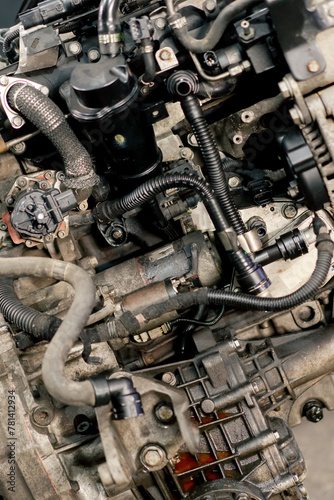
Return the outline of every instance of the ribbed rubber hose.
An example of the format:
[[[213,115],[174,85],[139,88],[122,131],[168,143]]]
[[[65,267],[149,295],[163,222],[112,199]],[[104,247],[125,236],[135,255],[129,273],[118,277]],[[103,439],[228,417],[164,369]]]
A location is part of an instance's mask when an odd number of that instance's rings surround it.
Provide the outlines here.
[[[65,183],[69,188],[82,189],[91,187],[99,181],[99,177],[95,174],[91,157],[75,135],[67,123],[64,115],[60,109],[53,101],[30,85],[16,84],[8,92],[7,97],[10,106],[19,112],[39,129],[52,143],[62,158],[64,163],[66,176]]]
[[[186,49],[194,53],[203,53],[207,51],[211,51],[217,44],[222,37],[229,24],[240,14],[246,10],[262,2],[264,0],[234,0],[221,10],[217,17],[214,21],[208,33],[201,39],[194,39],[189,33],[186,24],[180,28],[173,28],[173,32],[176,37],[183,46]],[[173,0],[165,0],[168,14],[168,23],[173,26],[173,22],[177,21],[183,17],[175,9]]]
[[[197,176],[189,174],[169,174],[164,176],[160,176],[149,180],[137,188],[132,192],[119,199],[110,201],[110,200],[105,201],[98,205],[95,210],[95,217],[101,222],[109,222],[148,201],[154,196],[161,192],[174,187],[179,187],[190,188],[197,192],[203,201],[215,227],[218,232],[223,231],[228,228],[228,224],[217,200],[214,195],[210,186],[207,182]]]
[[[12,63],[18,55],[17,55],[15,50],[12,45],[12,42],[19,37],[20,32],[18,28],[5,36],[3,43],[3,51],[10,63],[11,62]]]
[[[195,96],[190,95],[180,101],[186,118],[191,126],[202,154],[209,177],[209,181],[220,204],[225,216],[230,224],[238,235],[245,233],[247,231],[230,193],[228,185],[225,177],[219,152],[198,100]]]
[[[14,324],[21,329],[30,334],[37,340],[40,341],[45,340],[50,341],[58,329],[62,321],[58,318],[41,313],[23,304],[18,298],[15,292],[13,279],[6,278],[0,280],[0,312],[4,315],[5,319]]]
[[[75,296],[72,304],[56,333],[47,348],[42,365],[42,375],[45,386],[49,393],[58,401],[67,405],[84,406],[88,405],[95,406],[95,394],[92,384],[88,381],[73,381],[65,376],[65,364],[71,349],[79,337],[95,304],[95,287],[90,277],[83,269],[70,263],[47,258],[33,257],[20,257],[18,258],[0,258],[0,282],[4,278],[18,278],[24,276],[49,277],[67,282],[74,288]]]

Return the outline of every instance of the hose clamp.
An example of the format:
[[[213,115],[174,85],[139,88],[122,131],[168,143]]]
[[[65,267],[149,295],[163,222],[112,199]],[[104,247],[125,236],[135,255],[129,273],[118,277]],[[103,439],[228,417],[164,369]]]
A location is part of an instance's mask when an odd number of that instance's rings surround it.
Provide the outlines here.
[[[0,77],[0,102],[3,109],[9,121],[14,129],[20,129],[26,122],[24,118],[16,111],[12,109],[9,105],[8,100],[8,93],[11,88],[16,84],[29,85],[36,89],[42,91],[40,92],[46,96],[49,92],[49,89],[45,86],[29,80],[21,78],[13,77],[9,77],[4,75]],[[15,103],[17,94],[22,89],[18,89],[14,96],[14,103]]]
[[[187,20],[184,16],[180,18],[170,22],[170,26],[173,30],[180,29],[187,25]]]
[[[109,44],[118,43],[122,41],[122,37],[123,38],[121,33],[114,33],[112,34],[100,34],[98,38],[99,39],[99,43],[102,44],[106,45]]]
[[[147,53],[145,54],[153,53],[154,49],[152,45],[149,45],[142,47],[142,53]]]

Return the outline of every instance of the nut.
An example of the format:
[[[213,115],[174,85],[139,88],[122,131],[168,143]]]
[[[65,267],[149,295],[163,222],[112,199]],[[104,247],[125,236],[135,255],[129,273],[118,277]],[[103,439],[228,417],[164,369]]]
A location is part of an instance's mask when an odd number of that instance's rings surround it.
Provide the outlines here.
[[[143,448],[141,452],[140,457],[141,461],[146,468],[150,470],[158,470],[165,466],[167,462],[166,455],[164,451],[160,446],[156,445],[148,445]]]

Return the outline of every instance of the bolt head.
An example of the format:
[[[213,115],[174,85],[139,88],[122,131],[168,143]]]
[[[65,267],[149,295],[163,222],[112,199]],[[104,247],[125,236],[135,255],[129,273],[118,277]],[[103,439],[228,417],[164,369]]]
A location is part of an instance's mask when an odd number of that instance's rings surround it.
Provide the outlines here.
[[[172,386],[175,386],[176,384],[176,378],[174,374],[175,373],[169,372],[165,372],[162,377],[162,380],[163,382]]]
[[[71,42],[68,47],[69,52],[73,55],[78,55],[81,53],[82,49],[82,47],[80,43],[76,41],[75,42]]]
[[[157,18],[155,21],[155,26],[157,29],[162,31],[163,30],[167,27],[167,21],[163,18]]]
[[[116,229],[118,230],[113,231],[112,236],[115,240],[118,240],[122,238],[123,237],[123,233],[120,229]]]
[[[156,408],[155,413],[158,420],[164,423],[170,423],[174,418],[174,412],[172,407],[166,404],[161,404]]]
[[[7,86],[9,82],[9,78],[6,76],[2,76],[0,79],[0,85],[3,86]]]
[[[19,116],[15,116],[12,121],[13,126],[18,127],[18,128],[22,126],[23,126],[24,122],[23,118]]]
[[[42,426],[46,426],[50,424],[52,421],[54,416],[54,412],[53,411],[50,407],[46,406],[37,406],[33,411],[32,418],[34,422],[38,425]]]
[[[321,421],[323,418],[323,409],[321,403],[317,401],[311,401],[307,403],[306,403],[303,409],[303,415],[306,416],[307,420],[311,422],[317,423]]]
[[[208,414],[213,413],[215,409],[215,405],[213,400],[209,399],[206,399],[201,402],[201,408],[204,413]]]
[[[167,462],[166,455],[164,451],[160,446],[156,445],[148,445],[143,448],[140,457],[143,464],[146,467],[150,470],[158,470],[165,466]]]
[[[318,61],[316,60],[312,60],[308,62],[307,67],[308,71],[311,73],[317,73],[320,69],[320,65]]]
[[[284,80],[280,82],[279,83],[278,85],[281,93],[284,98],[287,99],[291,97],[291,93],[289,87],[285,81]]]
[[[217,4],[215,0],[206,0],[204,4],[205,9],[209,12],[211,13],[214,12],[217,6]]]
[[[297,207],[293,204],[287,204],[282,207],[282,213],[283,217],[287,219],[291,219],[295,218],[298,212],[298,211]]]
[[[241,115],[241,121],[244,123],[250,123],[254,120],[255,116],[254,112],[250,110],[246,111],[244,111]]]
[[[295,125],[300,125],[302,121],[301,118],[300,114],[296,106],[292,107],[289,112],[292,119]]]
[[[164,61],[167,61],[171,59],[171,54],[169,50],[167,49],[165,49],[161,51],[159,55],[160,59]]]
[[[231,176],[233,177],[229,177],[228,182],[228,183],[231,188],[235,188],[239,186],[240,184],[240,178],[236,176]]]
[[[95,62],[99,61],[99,60],[101,56],[99,50],[95,49],[91,49],[88,53],[88,57],[91,62]]]
[[[65,231],[62,230],[58,232],[58,237],[62,239],[65,238],[66,234]]]

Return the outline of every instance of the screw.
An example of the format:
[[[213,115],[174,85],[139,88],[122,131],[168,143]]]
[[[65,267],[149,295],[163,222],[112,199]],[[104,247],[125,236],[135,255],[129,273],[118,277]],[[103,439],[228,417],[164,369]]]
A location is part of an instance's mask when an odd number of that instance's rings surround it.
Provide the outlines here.
[[[147,446],[142,450],[141,455],[141,460],[143,464],[149,468],[158,468],[164,464],[165,460],[165,454],[163,450],[163,449],[158,446],[154,445],[149,445],[151,446]]]
[[[62,230],[58,232],[58,237],[62,239],[66,237],[66,235],[65,231]]]
[[[0,222],[0,230],[5,231],[7,230],[7,224],[4,222]]]
[[[209,414],[215,411],[215,405],[213,400],[209,399],[206,399],[201,402],[201,408],[204,413]]]
[[[12,121],[12,125],[18,128],[21,127],[24,123],[24,122],[23,118],[19,116],[15,116]]]
[[[189,145],[194,147],[198,147],[198,143],[196,138],[194,134],[190,133],[189,135],[188,133],[187,140]]]
[[[319,401],[313,400],[315,401],[310,401],[304,405],[303,411],[303,415],[306,416],[307,420],[311,422],[317,423],[321,421],[323,418],[323,405]]]
[[[81,44],[79,42],[75,41],[73,42],[71,42],[68,47],[69,52],[73,55],[77,55],[76,56],[80,54],[82,50]]]
[[[176,384],[176,376],[171,372],[165,372],[162,377],[162,380],[163,382],[172,386],[175,386]]]
[[[158,405],[155,410],[156,417],[162,422],[166,423],[170,423],[173,419],[174,417],[174,413],[173,409],[168,405],[163,403],[159,405]]]
[[[49,186],[48,182],[44,181],[42,181],[41,183],[40,181],[39,187],[42,189],[47,189]]]
[[[182,148],[180,154],[182,158],[189,159],[189,160],[193,158],[193,152],[188,148]]]
[[[46,234],[48,235],[45,235],[44,239],[46,243],[50,243],[53,239],[52,235],[50,234]]]
[[[155,20],[155,27],[159,30],[163,31],[166,28],[167,24],[167,23],[165,19],[160,17]]]
[[[91,62],[95,62],[99,61],[100,57],[101,57],[100,53],[98,49],[92,49],[88,51],[88,58]]]
[[[255,115],[254,112],[249,110],[250,111],[244,111],[241,115],[241,121],[244,123],[251,123],[254,119]]]
[[[228,178],[228,183],[231,188],[235,188],[239,186],[240,182],[240,178],[236,176],[232,176]]]
[[[0,79],[0,85],[3,86],[7,86],[9,82],[9,78],[6,76],[2,76]]]
[[[65,179],[65,174],[62,172],[58,172],[56,175],[58,180],[60,181],[64,181]]]
[[[307,68],[310,73],[317,73],[320,69],[320,65],[318,61],[316,60],[312,60],[307,64]]]
[[[51,171],[47,171],[46,173],[45,171],[44,177],[45,179],[50,180],[53,176],[52,172]]]
[[[46,426],[50,424],[53,419],[54,415],[53,411],[50,407],[44,406],[37,406],[33,411],[32,418],[36,424],[40,425],[41,426]]]
[[[291,219],[295,218],[298,212],[297,207],[293,204],[287,204],[282,207],[282,213],[283,217],[287,219]]]
[[[9,149],[14,153],[14,154],[19,155],[24,153],[26,149],[26,143],[22,142],[20,142]]]
[[[34,247],[34,242],[30,240],[26,240],[25,243],[26,247],[31,248],[33,245]]]
[[[82,211],[86,211],[88,207],[88,202],[86,201],[82,202],[78,205],[79,210]]]
[[[24,178],[22,177],[17,180],[17,184],[21,187],[25,187],[27,184],[27,180]]]
[[[8,205],[12,205],[14,202],[14,198],[11,196],[9,196],[6,200],[6,204]]]
[[[217,6],[216,0],[207,0],[204,2],[204,6],[207,11],[211,13],[214,12]]]
[[[243,136],[240,134],[235,134],[232,139],[233,143],[238,145],[242,143],[243,139]]]
[[[159,55],[160,59],[164,61],[167,61],[171,59],[171,55],[169,51],[170,50],[165,49],[161,51]]]

